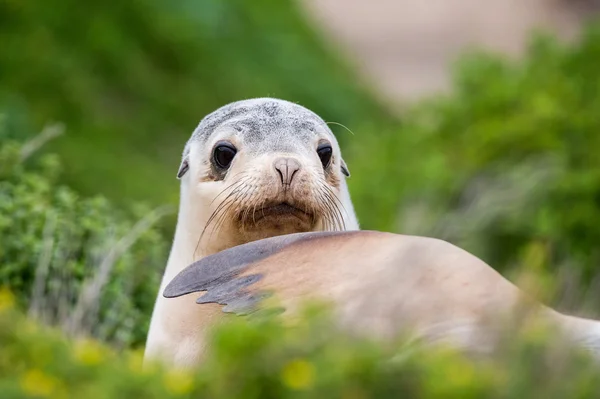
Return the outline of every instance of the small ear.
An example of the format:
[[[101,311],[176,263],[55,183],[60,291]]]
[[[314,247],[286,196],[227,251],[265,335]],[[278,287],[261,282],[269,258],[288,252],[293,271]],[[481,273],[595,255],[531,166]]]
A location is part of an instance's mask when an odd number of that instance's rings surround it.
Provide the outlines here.
[[[350,173],[348,168],[346,164],[342,158],[341,161],[341,170],[344,175],[348,177],[350,177]]]
[[[177,179],[181,179],[181,177],[185,175],[189,168],[189,165],[188,158],[186,157],[183,159],[177,174]]]

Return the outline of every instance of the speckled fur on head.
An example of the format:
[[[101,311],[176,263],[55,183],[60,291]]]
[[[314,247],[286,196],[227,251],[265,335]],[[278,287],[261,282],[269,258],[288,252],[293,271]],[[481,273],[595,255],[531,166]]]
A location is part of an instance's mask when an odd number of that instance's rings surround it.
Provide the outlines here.
[[[210,228],[219,235],[222,229],[227,231],[226,236],[231,237],[233,232],[242,236],[234,242],[240,243],[276,235],[308,231],[339,231],[359,228],[344,180],[349,174],[336,138],[323,119],[303,106],[288,101],[271,98],[256,98],[227,104],[203,118],[185,145],[178,175],[188,194],[193,196],[197,208],[204,202],[211,215],[205,220],[198,220],[204,227],[199,241]],[[235,152],[229,165],[225,168],[219,167],[215,159],[215,150],[224,143]],[[323,145],[329,148],[330,160],[324,162],[318,152]],[[289,182],[283,175],[289,173]]]
[[[228,104],[214,111],[203,118],[184,147],[181,164],[177,175],[179,179],[187,170],[191,146],[195,143],[205,144],[211,136],[217,129],[230,128],[238,132],[243,133],[245,144],[250,145],[249,150],[255,153],[268,151],[293,152],[298,148],[296,142],[305,141],[318,132],[327,133],[331,140],[337,145],[337,140],[325,121],[315,113],[300,105],[284,100],[272,98],[257,98],[238,101]],[[340,166],[343,174],[349,178],[350,172],[344,161],[340,158]],[[279,135],[280,141],[264,142],[265,137],[275,134]]]

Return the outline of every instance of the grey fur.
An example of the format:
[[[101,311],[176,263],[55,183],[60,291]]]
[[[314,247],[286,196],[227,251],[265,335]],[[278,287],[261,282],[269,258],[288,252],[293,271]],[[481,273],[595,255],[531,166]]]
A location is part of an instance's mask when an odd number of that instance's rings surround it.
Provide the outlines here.
[[[205,116],[201,121],[184,147],[181,164],[176,177],[181,178],[187,170],[191,146],[195,143],[206,143],[212,134],[219,129],[229,128],[244,135],[244,143],[251,145],[249,151],[257,152],[278,150],[284,152],[294,152],[298,147],[296,143],[299,140],[304,142],[311,137],[320,133],[324,133],[330,136],[335,142],[335,137],[323,119],[313,112],[302,106],[285,100],[270,98],[258,98],[238,101],[226,105]],[[346,176],[350,176],[347,166],[341,161],[342,171]]]
[[[353,234],[367,234],[367,231],[321,232],[299,233],[277,236],[251,242],[230,248],[204,258],[192,264],[180,272],[166,287],[163,293],[164,298],[177,297],[195,292],[206,291],[208,292],[198,299],[196,303],[218,303],[225,306],[222,311],[240,314],[246,314],[255,310],[257,305],[268,293],[264,292],[253,293],[246,291],[246,288],[260,280],[262,276],[257,274],[246,276],[238,276],[254,263],[271,256],[285,248],[297,243],[329,237]]]

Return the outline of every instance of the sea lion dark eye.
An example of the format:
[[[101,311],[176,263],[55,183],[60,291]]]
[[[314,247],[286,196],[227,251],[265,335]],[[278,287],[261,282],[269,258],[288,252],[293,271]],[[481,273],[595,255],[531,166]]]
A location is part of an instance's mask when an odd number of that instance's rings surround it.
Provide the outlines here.
[[[219,168],[223,169],[227,169],[230,165],[234,158],[237,152],[235,147],[229,143],[219,143],[214,150],[213,158],[215,163]]]
[[[320,159],[324,169],[329,165],[332,155],[332,148],[330,144],[321,144],[317,149],[317,153]]]

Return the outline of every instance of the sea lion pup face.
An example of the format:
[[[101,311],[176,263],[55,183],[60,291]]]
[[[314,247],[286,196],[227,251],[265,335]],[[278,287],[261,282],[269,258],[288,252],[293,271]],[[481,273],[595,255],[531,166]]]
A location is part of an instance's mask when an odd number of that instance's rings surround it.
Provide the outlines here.
[[[342,158],[336,138],[323,120],[308,109],[287,101],[267,98],[241,101],[229,104],[206,116],[201,122],[186,145],[178,176],[189,189],[188,195],[204,209],[210,210],[206,215],[200,215],[198,222],[204,225],[202,236],[227,237],[228,246],[273,236],[291,233],[326,230],[345,230],[346,212],[341,195],[344,175],[349,176],[348,170]]]

